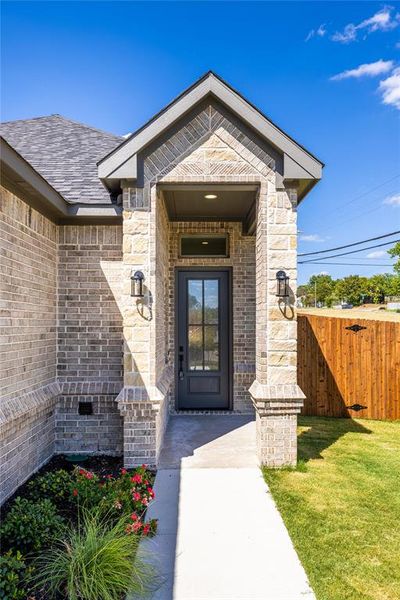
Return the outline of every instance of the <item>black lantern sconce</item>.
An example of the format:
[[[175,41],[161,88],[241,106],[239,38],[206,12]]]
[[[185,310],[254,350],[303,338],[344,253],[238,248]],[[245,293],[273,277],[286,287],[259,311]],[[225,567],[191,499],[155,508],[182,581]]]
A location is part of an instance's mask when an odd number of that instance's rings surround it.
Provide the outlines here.
[[[132,272],[131,279],[131,296],[134,297],[144,297],[143,288],[144,274],[140,271],[135,271],[137,272]]]
[[[289,295],[289,278],[283,270],[276,272],[277,288],[276,296],[280,298],[287,298]]]

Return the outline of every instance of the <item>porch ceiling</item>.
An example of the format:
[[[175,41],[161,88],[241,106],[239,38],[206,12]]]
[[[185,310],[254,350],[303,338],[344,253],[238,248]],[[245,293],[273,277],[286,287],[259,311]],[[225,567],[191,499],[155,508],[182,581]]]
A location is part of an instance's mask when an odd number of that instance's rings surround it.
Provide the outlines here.
[[[215,186],[179,186],[171,187],[167,186],[162,188],[165,203],[170,221],[238,221],[243,223],[246,231],[250,229],[255,211],[255,203],[258,186]],[[215,195],[217,198],[207,198],[208,195]]]

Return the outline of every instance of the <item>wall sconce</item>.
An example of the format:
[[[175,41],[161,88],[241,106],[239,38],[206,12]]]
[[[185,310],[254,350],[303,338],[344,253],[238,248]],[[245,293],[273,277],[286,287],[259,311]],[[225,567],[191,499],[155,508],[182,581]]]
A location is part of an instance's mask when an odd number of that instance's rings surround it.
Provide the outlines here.
[[[140,271],[135,271],[137,272],[132,272],[131,277],[131,296],[134,297],[144,297],[143,288],[144,274]]]
[[[278,271],[276,274],[277,285],[277,289],[276,296],[280,298],[287,298],[289,295],[289,285],[288,287],[289,278],[286,274],[285,271]]]

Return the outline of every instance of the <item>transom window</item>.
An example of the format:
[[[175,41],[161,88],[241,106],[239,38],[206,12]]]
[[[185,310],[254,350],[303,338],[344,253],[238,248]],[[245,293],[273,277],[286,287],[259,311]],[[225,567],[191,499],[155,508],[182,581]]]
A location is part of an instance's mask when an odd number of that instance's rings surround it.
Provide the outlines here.
[[[189,235],[182,235],[180,239],[180,255],[183,257],[226,257],[229,255],[228,240],[227,234],[211,234],[206,235],[198,234],[193,234]]]

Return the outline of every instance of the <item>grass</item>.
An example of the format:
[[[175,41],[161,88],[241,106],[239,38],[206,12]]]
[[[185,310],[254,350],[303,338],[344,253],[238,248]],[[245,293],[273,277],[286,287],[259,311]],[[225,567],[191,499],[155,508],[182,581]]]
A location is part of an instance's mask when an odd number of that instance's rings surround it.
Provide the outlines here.
[[[149,591],[154,575],[151,567],[143,562],[137,555],[139,536],[126,533],[126,526],[131,522],[128,517],[122,517],[118,522],[113,524],[108,515],[101,517],[101,512],[97,509],[91,512],[83,512],[83,519],[76,529],[71,529],[68,536],[42,555],[37,561],[37,573],[32,576],[38,590],[46,590],[50,598],[66,597],[70,600],[121,600],[127,593],[144,594]]]
[[[299,464],[297,469],[264,470],[264,475],[281,513],[318,600],[399,600],[400,593],[400,422],[390,422],[309,417],[300,417],[299,422]]]

